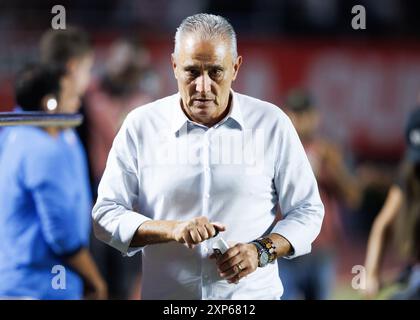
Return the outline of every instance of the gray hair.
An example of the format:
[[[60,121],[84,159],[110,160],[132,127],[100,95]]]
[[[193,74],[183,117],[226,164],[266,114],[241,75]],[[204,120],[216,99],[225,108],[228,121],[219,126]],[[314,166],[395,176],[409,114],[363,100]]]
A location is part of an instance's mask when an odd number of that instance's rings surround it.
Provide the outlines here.
[[[181,36],[187,33],[196,33],[205,39],[214,39],[219,38],[228,40],[230,42],[231,50],[234,60],[237,56],[237,43],[236,34],[231,24],[226,19],[221,16],[209,14],[199,13],[185,18],[177,29],[175,36],[175,41],[174,56],[178,53],[180,44]]]

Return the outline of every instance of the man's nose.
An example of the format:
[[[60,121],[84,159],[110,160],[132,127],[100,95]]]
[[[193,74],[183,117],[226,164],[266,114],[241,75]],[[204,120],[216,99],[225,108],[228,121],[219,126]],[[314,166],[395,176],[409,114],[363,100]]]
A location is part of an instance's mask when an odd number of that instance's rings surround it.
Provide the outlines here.
[[[196,78],[196,91],[201,93],[205,93],[210,91],[211,89],[211,80],[209,76],[205,73]]]

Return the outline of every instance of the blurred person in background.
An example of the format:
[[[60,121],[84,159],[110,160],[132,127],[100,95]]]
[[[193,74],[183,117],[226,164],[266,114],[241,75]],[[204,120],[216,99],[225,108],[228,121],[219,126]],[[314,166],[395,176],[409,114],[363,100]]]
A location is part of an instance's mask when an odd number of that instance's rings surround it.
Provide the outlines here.
[[[69,92],[65,100],[73,99],[77,99],[79,104],[82,97],[85,93],[89,85],[91,78],[91,73],[94,57],[91,42],[87,34],[82,30],[75,27],[68,27],[63,30],[49,30],[43,34],[40,44],[40,61],[50,69],[63,75],[62,80],[65,82]]]
[[[407,145],[406,156],[401,168],[401,177],[390,189],[384,205],[374,222],[369,239],[365,263],[367,278],[365,296],[373,299],[379,293],[381,286],[381,266],[385,251],[392,237],[399,253],[404,259],[408,266],[406,274],[406,288],[392,296],[391,299],[420,299],[420,106],[410,114],[405,131],[405,136]]]
[[[6,128],[1,138],[2,149],[0,155],[0,297],[7,298],[51,299],[79,299],[83,297],[104,300],[107,296],[107,288],[88,250],[89,235],[91,228],[89,212],[91,208],[91,203],[85,154],[74,130],[58,127],[17,126]],[[80,92],[75,89],[66,71],[39,65],[33,65],[25,68],[17,77],[15,93],[18,110],[29,111],[41,111],[49,113],[76,113],[80,105]],[[58,266],[64,266],[64,277],[54,285],[54,277],[58,276],[54,270]]]
[[[150,59],[148,51],[138,42],[123,39],[115,41],[112,45],[107,58],[104,72],[97,84],[90,88],[85,99],[85,110],[87,130],[87,148],[92,175],[94,194],[97,189],[106,165],[106,161],[114,139],[126,115],[134,108],[152,101],[146,86],[153,74],[149,67]],[[91,243],[93,255],[106,279],[109,286],[109,294],[111,299],[129,299],[138,295],[141,265],[140,256],[129,258],[125,257],[102,242],[93,237]]]
[[[150,59],[148,51],[138,42],[127,40],[117,40],[112,44],[105,62],[105,69],[99,80],[88,91],[86,97],[86,105],[85,112],[87,117],[88,129],[88,139],[87,143],[89,159],[92,168],[92,172],[94,180],[94,189],[96,189],[104,171],[108,154],[115,136],[120,128],[123,121],[129,112],[138,106],[143,105],[151,101],[151,97],[147,91],[145,85],[151,73],[149,67]]]
[[[346,167],[340,150],[333,144],[318,134],[318,129],[320,121],[320,114],[308,93],[301,89],[293,89],[288,94],[285,109],[297,131],[316,177],[321,197],[325,210],[325,216],[320,234],[314,243],[312,253],[292,260],[280,259],[279,264],[279,272],[284,284],[284,294],[282,299],[298,299],[321,300],[330,298],[336,276],[336,254],[338,241],[342,240],[343,229],[341,223],[340,211],[343,204],[352,209],[357,208],[360,200],[359,187],[355,179]]]
[[[81,97],[85,92],[90,81],[90,74],[93,61],[93,50],[88,36],[82,31],[73,27],[69,27],[65,30],[49,30],[45,32],[41,40],[40,47],[41,63],[45,66],[36,72],[32,76],[48,73],[50,75],[39,75],[39,78],[46,78],[55,77],[55,85],[59,85],[58,90],[60,94],[55,111],[73,113],[79,109]],[[84,244],[90,232],[90,221],[88,212],[91,205],[91,195],[85,184],[84,180],[74,180],[66,186],[64,178],[60,180],[59,173],[46,167],[50,172],[50,179],[53,175],[57,180],[53,186],[59,188],[60,193],[64,186],[70,187],[69,192],[73,190],[73,196],[78,194],[81,198],[81,207],[73,215],[85,214],[85,217],[79,217],[81,226],[86,223],[86,227],[78,226],[83,232],[80,239]],[[63,131],[50,128],[46,131],[56,136],[56,141],[63,140],[61,136],[67,137],[73,146],[67,155],[74,157],[76,161],[72,168],[79,168],[78,175],[83,175],[85,164],[85,155],[73,130],[67,130]],[[39,110],[43,107],[40,95],[51,89],[40,88],[30,89],[31,81],[24,85],[29,88],[26,100],[22,98],[18,98],[26,110]],[[93,289],[91,297],[104,298],[106,294],[106,286],[102,279],[96,271],[92,271],[92,280],[84,283]],[[40,210],[53,214],[64,205],[69,205],[66,201],[59,202],[59,207],[55,202],[55,197],[50,194],[47,199],[51,201],[51,208],[42,205]],[[91,258],[84,246],[77,256],[77,262],[84,262],[92,266]],[[60,239],[65,235],[60,233],[60,229],[55,230],[56,222],[61,222],[53,215],[53,226],[48,225],[46,231],[51,232]],[[76,286],[73,292],[64,295],[63,298],[80,297],[80,291]],[[44,187],[49,187],[48,182],[42,183],[42,176],[39,176],[42,191]],[[45,161],[46,166],[58,166],[58,164]],[[76,281],[80,286],[80,278]],[[45,298],[50,298],[48,293]],[[32,73],[28,71],[29,76]]]
[[[87,113],[86,100],[81,100],[91,85],[91,70],[93,63],[93,50],[91,42],[87,34],[82,30],[76,27],[71,26],[64,30],[50,30],[45,33],[41,39],[40,48],[41,61],[53,69],[66,74],[66,78],[73,91],[73,96],[78,97],[80,106],[79,113],[84,115],[84,123],[76,129],[76,131],[88,155],[90,186],[90,192],[94,191],[94,199],[97,186],[95,182],[97,163],[103,159],[103,152],[98,148],[94,148],[93,151],[98,153],[93,153],[90,142],[94,139],[103,140],[99,135],[93,137],[89,134],[96,131],[98,122],[94,117],[99,116],[103,121],[107,114],[110,110],[103,111],[102,115],[97,112],[93,115]],[[107,276],[107,268],[111,262],[102,258],[102,249],[97,247],[98,241],[93,237],[90,238],[90,247],[93,257],[101,272],[104,275],[109,288],[108,281],[114,281],[112,277]],[[109,127],[115,126],[108,121],[104,121]],[[102,130],[101,134],[107,137],[107,133]],[[94,127],[91,131],[90,126]]]

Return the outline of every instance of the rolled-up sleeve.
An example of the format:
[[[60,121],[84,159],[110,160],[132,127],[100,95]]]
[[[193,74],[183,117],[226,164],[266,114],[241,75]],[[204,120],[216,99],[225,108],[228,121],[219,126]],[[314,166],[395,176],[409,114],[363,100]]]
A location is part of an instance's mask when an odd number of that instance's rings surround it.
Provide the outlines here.
[[[284,130],[282,131],[274,181],[279,200],[279,204],[283,215],[283,219],[277,222],[272,231],[274,233],[280,234],[289,241],[293,248],[293,254],[284,258],[292,258],[306,254],[310,252],[312,243],[316,238],[320,232],[324,214],[324,207],[320,198],[317,183],[304,149],[300,141],[296,131],[288,117],[284,123]]]
[[[139,226],[150,218],[135,211],[138,203],[138,184],[137,147],[134,130],[130,125],[130,115],[124,122],[115,139],[109,154],[105,170],[98,189],[98,198],[92,212],[94,231],[96,237],[102,241],[117,249],[124,255],[131,256],[141,250],[141,247],[129,247],[131,241]]]

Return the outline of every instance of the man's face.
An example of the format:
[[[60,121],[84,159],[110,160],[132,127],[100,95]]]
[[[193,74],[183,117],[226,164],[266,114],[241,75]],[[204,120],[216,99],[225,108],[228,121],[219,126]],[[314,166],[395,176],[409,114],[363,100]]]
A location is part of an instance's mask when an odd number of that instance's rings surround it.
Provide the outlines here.
[[[93,67],[94,59],[93,53],[89,53],[79,58],[75,58],[70,68],[69,72],[74,82],[76,91],[79,96],[83,96],[88,88],[91,78],[91,71]]]
[[[94,60],[93,54],[89,53],[81,57],[71,59],[68,64],[67,68],[68,72],[63,77],[61,81],[60,106],[61,112],[72,113],[77,112],[81,104],[80,100],[87,90],[91,77],[91,71]]]
[[[223,39],[203,39],[196,35],[190,34],[181,36],[179,50],[176,56],[172,55],[172,63],[175,76],[182,101],[183,108],[191,120],[207,126],[211,126],[218,122],[226,113],[228,107],[230,90],[232,82],[236,77],[242,61],[241,56],[234,60],[229,42]]]

